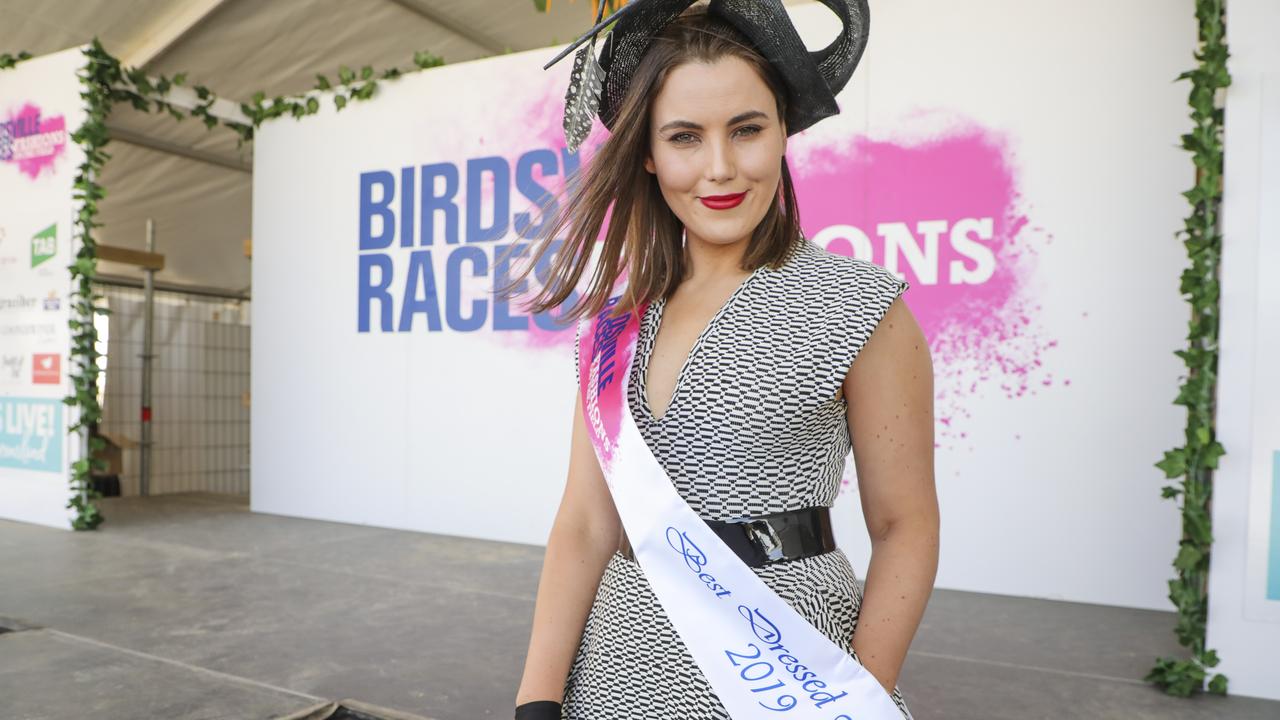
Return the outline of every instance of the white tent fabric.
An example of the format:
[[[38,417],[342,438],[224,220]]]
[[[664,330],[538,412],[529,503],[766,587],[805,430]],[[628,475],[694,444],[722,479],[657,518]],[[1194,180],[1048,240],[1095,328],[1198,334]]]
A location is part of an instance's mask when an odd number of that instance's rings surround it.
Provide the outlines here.
[[[538,13],[530,0],[113,0],[0,0],[0,52],[28,51],[40,55],[89,42],[96,35],[107,50],[127,64],[145,68],[153,75],[188,72],[188,84],[204,84],[221,97],[240,103],[261,89],[269,97],[310,91],[319,72],[334,79],[339,65],[410,68],[414,51],[427,50],[452,63],[564,43],[580,34],[592,21],[590,0],[551,0],[550,13]],[[102,181],[108,193],[101,206],[100,242],[138,249],[145,248],[145,218],[156,220],[156,249],[167,257],[157,280],[243,291],[250,289],[250,260],[243,254],[251,223],[252,148],[247,145],[237,151],[235,134],[221,126],[209,132],[196,120],[177,121],[167,115],[148,115],[118,104],[109,120],[112,139]],[[139,277],[140,273],[131,267],[101,261],[99,272]]]

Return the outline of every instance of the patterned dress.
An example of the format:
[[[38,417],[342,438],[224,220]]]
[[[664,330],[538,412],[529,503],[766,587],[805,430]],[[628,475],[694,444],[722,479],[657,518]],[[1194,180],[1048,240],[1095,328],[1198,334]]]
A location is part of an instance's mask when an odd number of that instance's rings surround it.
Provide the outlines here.
[[[677,378],[674,394],[662,419],[656,419],[645,401],[647,367],[665,306],[663,299],[650,303],[641,322],[636,355],[629,380],[628,403],[640,431],[684,500],[704,519],[722,520],[834,504],[850,445],[845,398],[835,399],[849,366],[891,304],[910,285],[876,264],[831,254],[801,238],[778,270],[763,265],[742,282],[697,338]],[[662,609],[639,564],[616,552],[605,568],[566,682],[562,718],[573,720],[718,720],[730,717]],[[821,632],[858,659],[850,644],[858,618],[862,595],[846,554],[837,551],[753,569],[759,577]],[[897,687],[891,695],[906,719],[912,718]]]

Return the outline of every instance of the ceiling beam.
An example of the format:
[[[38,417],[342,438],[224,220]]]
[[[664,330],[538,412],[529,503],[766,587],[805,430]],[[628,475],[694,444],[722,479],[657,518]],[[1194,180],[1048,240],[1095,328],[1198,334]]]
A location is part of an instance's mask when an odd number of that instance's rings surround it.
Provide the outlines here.
[[[222,121],[245,125],[252,125],[252,121],[244,114],[240,103],[226,98],[217,98],[208,109],[209,114]],[[193,88],[186,86],[174,86],[170,87],[169,91],[160,98],[176,107],[189,111],[204,103]],[[149,78],[154,85],[156,78]]]
[[[433,23],[438,25],[495,55],[506,53],[506,46],[502,43],[471,26],[465,25],[441,13],[437,10],[421,4],[416,0],[389,0],[396,4]]]
[[[157,27],[148,28],[143,37],[120,58],[123,65],[139,68],[144,67],[171,49],[229,0],[190,0]]]
[[[132,145],[205,163],[252,175],[252,162],[235,159],[214,153],[185,146],[150,137],[132,130],[108,124],[107,131],[111,140],[123,142]]]

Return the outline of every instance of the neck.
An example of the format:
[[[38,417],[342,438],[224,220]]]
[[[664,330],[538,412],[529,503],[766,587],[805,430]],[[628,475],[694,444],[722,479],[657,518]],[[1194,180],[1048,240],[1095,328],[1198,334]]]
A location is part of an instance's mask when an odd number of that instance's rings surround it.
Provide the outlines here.
[[[750,239],[749,236],[729,244],[720,244],[701,241],[690,235],[686,235],[686,257],[688,265],[685,281],[696,285],[728,279],[739,279],[750,272],[742,269],[743,259]]]

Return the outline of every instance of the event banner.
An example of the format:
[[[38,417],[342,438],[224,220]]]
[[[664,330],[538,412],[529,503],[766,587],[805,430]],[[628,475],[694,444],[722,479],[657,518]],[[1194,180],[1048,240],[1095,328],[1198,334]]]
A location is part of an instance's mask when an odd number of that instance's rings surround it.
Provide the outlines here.
[[[1186,255],[1174,235],[1181,225],[1188,160],[1176,143],[1185,119],[1185,90],[1171,82],[1186,66],[1196,35],[1193,15],[1161,3],[1008,4],[998,13],[910,0],[875,6],[868,52],[839,99],[842,112],[790,138],[787,153],[806,235],[827,251],[873,261],[912,284],[903,298],[929,339],[934,364],[936,471],[944,522],[939,587],[1162,609],[1179,533],[1177,509],[1159,496],[1164,476],[1153,464],[1181,440],[1184,415],[1177,396],[1186,311],[1177,284]],[[255,140],[252,508],[259,511],[535,544],[544,543],[564,486],[573,407],[572,332],[554,310],[531,315],[522,302],[494,297],[561,201],[566,177],[588,164],[608,133],[600,124],[575,153],[566,149],[561,122],[570,61],[542,70],[557,47],[431,69],[381,84],[376,98],[337,109],[325,94],[317,115],[273,120],[261,128]],[[837,541],[862,573],[870,553],[850,457],[835,512]],[[837,32],[828,9],[816,3],[788,7],[809,47],[823,47]],[[1094,37],[1087,54],[1061,37]],[[546,276],[545,264],[528,281],[530,290]],[[1097,35],[1097,16],[1107,16],[1108,34]]]
[[[72,391],[67,369],[71,339],[69,328],[73,223],[78,213],[72,187],[84,154],[70,136],[85,119],[77,72],[85,60],[79,47],[30,60],[0,74],[0,517],[69,528],[69,468],[81,449],[68,436],[67,408],[61,400]]]

